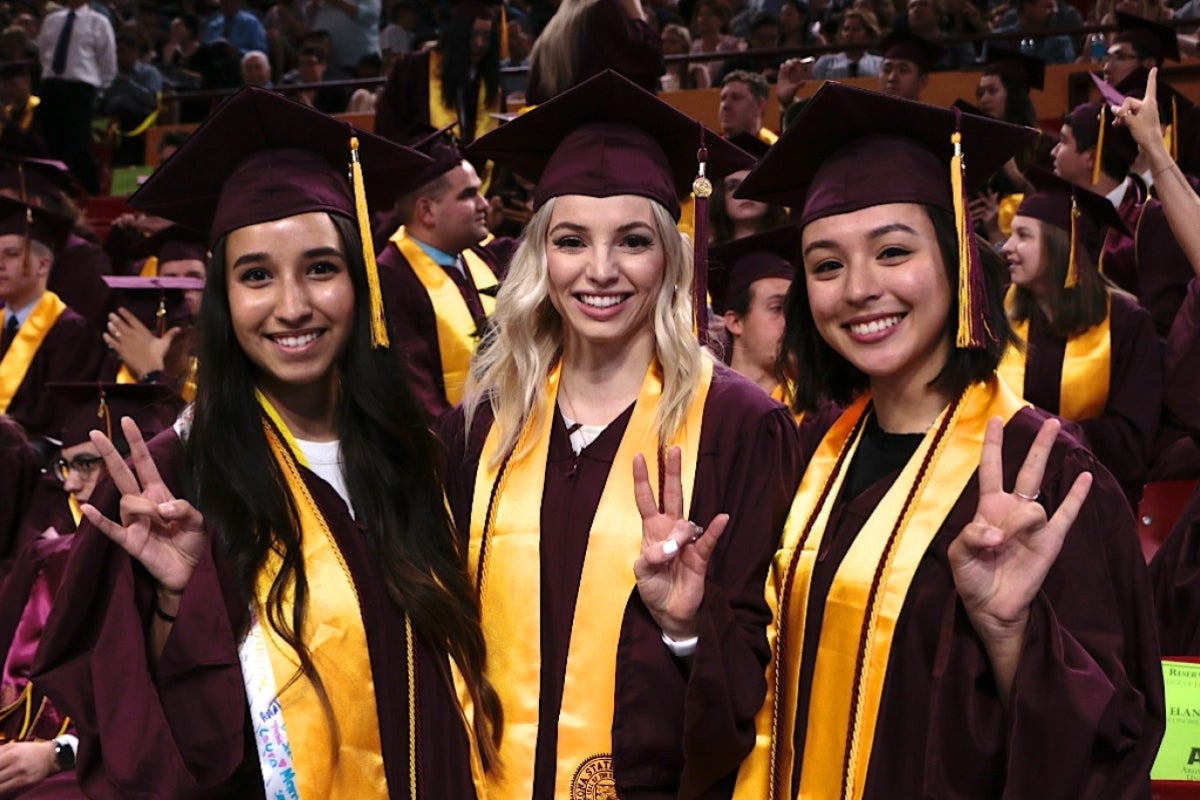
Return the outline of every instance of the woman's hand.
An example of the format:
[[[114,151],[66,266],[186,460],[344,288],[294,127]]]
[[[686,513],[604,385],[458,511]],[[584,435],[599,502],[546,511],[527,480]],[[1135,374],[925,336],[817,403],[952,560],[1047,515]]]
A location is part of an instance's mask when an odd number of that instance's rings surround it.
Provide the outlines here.
[[[1091,488],[1092,474],[1081,473],[1051,519],[1038,501],[1045,467],[1061,425],[1056,419],[1045,421],[1026,457],[1011,493],[1004,491],[1002,458],[1003,424],[997,417],[988,422],[978,474],[979,500],[975,518],[950,545],[948,555],[956,587],[971,621],[987,649],[1004,703],[1008,698],[1027,627],[1031,604],[1061,549],[1064,540]]]
[[[55,763],[55,743],[51,741],[42,741],[32,742],[16,741],[0,746],[0,796],[8,796],[12,793],[37,785],[50,776],[60,771]]]
[[[658,508],[650,482],[645,458],[639,454],[634,461],[635,498],[642,521],[643,538],[642,551],[634,566],[639,594],[655,621],[666,635],[677,642],[698,636],[700,603],[703,599],[708,562],[729,519],[727,514],[717,515],[705,530],[683,518],[683,500],[680,447],[671,447],[667,453],[662,512]]]
[[[180,598],[208,545],[203,516],[188,501],[175,498],[163,482],[135,422],[127,416],[120,421],[129,446],[133,472],[127,465],[109,439],[96,430],[89,435],[104,460],[109,476],[121,494],[119,523],[107,518],[95,507],[84,503],[81,511],[91,523],[142,564],[157,582],[159,608],[173,616],[177,610]]]
[[[106,345],[115,352],[139,380],[147,374],[164,369],[166,355],[176,337],[182,331],[177,326],[167,330],[161,338],[156,336],[133,314],[124,307],[108,315],[107,329],[102,335]]]
[[[1003,240],[1003,234],[999,226],[999,197],[996,192],[984,189],[969,200],[969,209],[971,217],[975,222],[983,227],[987,240],[993,244]]]
[[[1157,101],[1157,68],[1152,68],[1148,77],[1144,99],[1127,97],[1121,106],[1112,108],[1114,116],[1114,125],[1122,125],[1128,128],[1138,145],[1145,150],[1149,156],[1153,157],[1156,150],[1161,150],[1163,155],[1170,156],[1162,142],[1161,121]]]

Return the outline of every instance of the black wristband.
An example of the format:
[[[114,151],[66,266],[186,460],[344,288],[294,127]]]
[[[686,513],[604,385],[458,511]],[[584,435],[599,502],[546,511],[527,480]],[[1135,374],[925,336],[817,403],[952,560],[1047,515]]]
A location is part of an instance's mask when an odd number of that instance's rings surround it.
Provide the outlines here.
[[[152,370],[141,377],[138,382],[141,384],[161,383],[163,379],[163,370]]]
[[[153,612],[158,618],[168,623],[174,623],[176,620],[176,616],[166,613],[160,606],[156,595],[153,604]]]

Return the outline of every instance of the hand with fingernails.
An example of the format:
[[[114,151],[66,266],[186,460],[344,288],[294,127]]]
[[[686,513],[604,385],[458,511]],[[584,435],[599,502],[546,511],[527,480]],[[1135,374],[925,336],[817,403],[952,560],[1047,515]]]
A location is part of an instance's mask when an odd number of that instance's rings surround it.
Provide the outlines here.
[[[1055,418],[1044,422],[1021,467],[1012,492],[1004,492],[1002,453],[1004,427],[999,417],[988,422],[978,474],[979,499],[975,517],[949,546],[948,555],[956,587],[970,620],[988,652],[1002,700],[1007,702],[1029,619],[1030,607],[1090,491],[1093,475],[1081,472],[1051,518],[1037,501],[1046,465],[1061,425]]]
[[[1148,156],[1153,156],[1155,151],[1162,151],[1158,154],[1169,158],[1169,154],[1163,142],[1160,117],[1157,100],[1157,68],[1152,68],[1147,81],[1145,96],[1140,99],[1128,95],[1120,106],[1111,106],[1115,125],[1127,127],[1138,145],[1146,151]]]
[[[704,528],[684,518],[680,447],[672,447],[667,451],[662,508],[660,512],[650,481],[645,458],[639,454],[634,459],[635,498],[642,521],[642,553],[633,565],[638,591],[644,604],[664,634],[674,641],[683,641],[698,635],[700,606],[703,599],[708,562],[729,520],[728,514],[719,514]]]
[[[164,368],[167,353],[174,340],[181,332],[181,328],[173,327],[166,331],[162,337],[155,336],[136,316],[126,309],[122,308],[109,314],[106,331],[102,334],[105,344],[119,356],[124,364],[140,379],[145,375]]]
[[[143,565],[158,584],[157,595],[158,608],[172,616],[177,612],[182,594],[208,545],[203,515],[186,500],[175,498],[162,480],[135,422],[131,418],[123,417],[120,424],[130,447],[131,470],[109,439],[97,430],[89,435],[103,459],[109,475],[120,494],[120,523],[109,519],[93,506],[84,503],[82,511],[87,520]]]

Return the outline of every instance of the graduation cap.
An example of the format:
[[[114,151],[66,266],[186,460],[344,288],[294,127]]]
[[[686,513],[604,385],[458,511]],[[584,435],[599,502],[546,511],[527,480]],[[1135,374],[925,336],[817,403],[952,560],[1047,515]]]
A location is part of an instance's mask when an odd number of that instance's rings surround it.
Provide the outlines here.
[[[132,418],[145,438],[149,439],[172,424],[176,418],[181,402],[176,392],[169,385],[152,383],[145,384],[87,383],[50,383],[45,386],[50,391],[62,424],[60,436],[62,449],[88,442],[90,430],[100,430],[116,443],[125,442],[119,420],[127,415]]]
[[[710,249],[710,276],[709,285],[714,311],[722,315],[732,300],[759,280],[769,278],[793,279],[795,275],[794,259],[800,242],[800,231],[797,226],[789,224],[762,233],[740,238]]]
[[[638,195],[659,202],[678,221],[680,214],[679,198],[694,191],[696,198],[695,224],[696,272],[694,305],[700,339],[706,339],[707,275],[707,200],[713,189],[710,181],[752,166],[755,159],[727,140],[612,70],[606,70],[478,139],[468,149],[469,154],[490,159],[535,184],[534,209],[554,197],[567,194],[599,197]]]
[[[756,159],[761,159],[769,151],[770,145],[758,137],[747,132],[743,131],[727,139],[733,144]]]
[[[51,208],[46,208],[21,202],[6,196],[0,196],[0,235],[16,235],[24,237],[29,241],[37,242],[57,253],[65,243],[73,226],[73,219]]]
[[[957,98],[951,105],[952,108],[956,108],[967,114],[986,117],[991,117],[982,108],[962,98]]]
[[[1181,57],[1177,34],[1174,28],[1149,19],[1118,10],[1116,16],[1119,31],[1114,38],[1114,43],[1127,43],[1139,49],[1146,57],[1153,58],[1160,64],[1165,59],[1179,61]]]
[[[203,290],[205,281],[193,278],[185,278],[125,276],[106,276],[102,279],[112,292],[109,306],[114,310],[124,308],[134,314],[137,319],[157,336],[161,338],[169,328],[190,324],[191,318],[185,299],[185,292]]]
[[[881,40],[878,48],[885,59],[908,61],[916,65],[921,73],[929,73],[946,54],[945,48],[907,29],[896,29]]]
[[[1166,128],[1164,136],[1168,150],[1176,161],[1180,161],[1180,140],[1195,139],[1194,120],[1195,104],[1163,79],[1160,73],[1156,85],[1156,96],[1161,122]],[[1140,99],[1144,98],[1148,87],[1149,70],[1139,67],[1114,88],[1093,73],[1091,77],[1104,100],[1112,106],[1119,107],[1127,96],[1132,96]]]
[[[208,231],[208,246],[238,228],[311,212],[327,212],[355,221],[359,227],[370,292],[373,344],[388,346],[367,206],[389,207],[396,196],[410,187],[430,161],[426,156],[368,133],[269,90],[246,86],[224,104],[129,198],[128,205],[199,231]]]
[[[985,347],[983,276],[966,198],[986,185],[988,178],[1037,136],[1035,129],[827,81],[763,160],[744,181],[735,196],[799,208],[800,228],[815,220],[888,203],[929,204],[954,214],[958,233],[960,322],[957,340],[959,347]]]
[[[162,265],[174,261],[194,260],[207,263],[207,248],[206,237],[202,234],[180,225],[170,225],[139,242],[135,249],[135,255],[146,259],[141,271],[141,278],[158,277]]]
[[[1011,48],[996,44],[991,44],[988,49],[988,59],[983,66],[982,75],[998,76],[1017,83],[1029,89],[1043,90],[1046,63],[1044,60]]]
[[[463,151],[450,133],[459,123],[455,122],[437,130],[428,125],[418,125],[411,128],[409,134],[402,143],[430,158],[431,162],[412,182],[414,188],[423,186],[435,180],[461,164],[466,157]]]
[[[78,186],[65,163],[56,160],[24,157],[0,153],[0,191],[35,205],[46,205],[58,208],[62,205],[63,198],[76,196]]]
[[[1086,248],[1093,259],[1098,259],[1109,227],[1127,236],[1130,232],[1114,206],[1107,198],[1040,168],[1032,168],[1026,171],[1026,177],[1034,186],[1037,191],[1026,195],[1017,210],[1015,215],[1030,217],[1058,228],[1070,236],[1070,246],[1065,287],[1070,288],[1078,285],[1080,275],[1076,256],[1079,245]]]
[[[1064,120],[1072,129],[1077,139],[1082,138],[1088,141],[1096,141],[1095,154],[1091,184],[1099,183],[1103,154],[1108,153],[1123,163],[1126,169],[1135,161],[1138,155],[1138,146],[1128,128],[1113,126],[1114,116],[1111,106],[1123,103],[1125,97],[1094,73],[1089,73],[1102,96],[1102,100],[1080,104],[1067,115]]]

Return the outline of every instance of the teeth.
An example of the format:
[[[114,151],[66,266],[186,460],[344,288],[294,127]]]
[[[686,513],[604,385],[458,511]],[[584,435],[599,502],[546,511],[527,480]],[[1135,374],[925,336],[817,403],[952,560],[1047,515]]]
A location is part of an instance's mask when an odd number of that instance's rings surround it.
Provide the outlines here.
[[[315,332],[299,336],[277,336],[273,337],[277,343],[287,348],[299,348],[317,339],[320,334]]]
[[[860,324],[851,324],[849,327],[851,332],[857,335],[865,335],[877,333],[887,329],[897,324],[902,319],[901,314],[889,317],[883,318]]]
[[[623,301],[624,297],[616,295],[578,295],[579,299],[586,305],[597,308],[606,308],[614,306]]]

